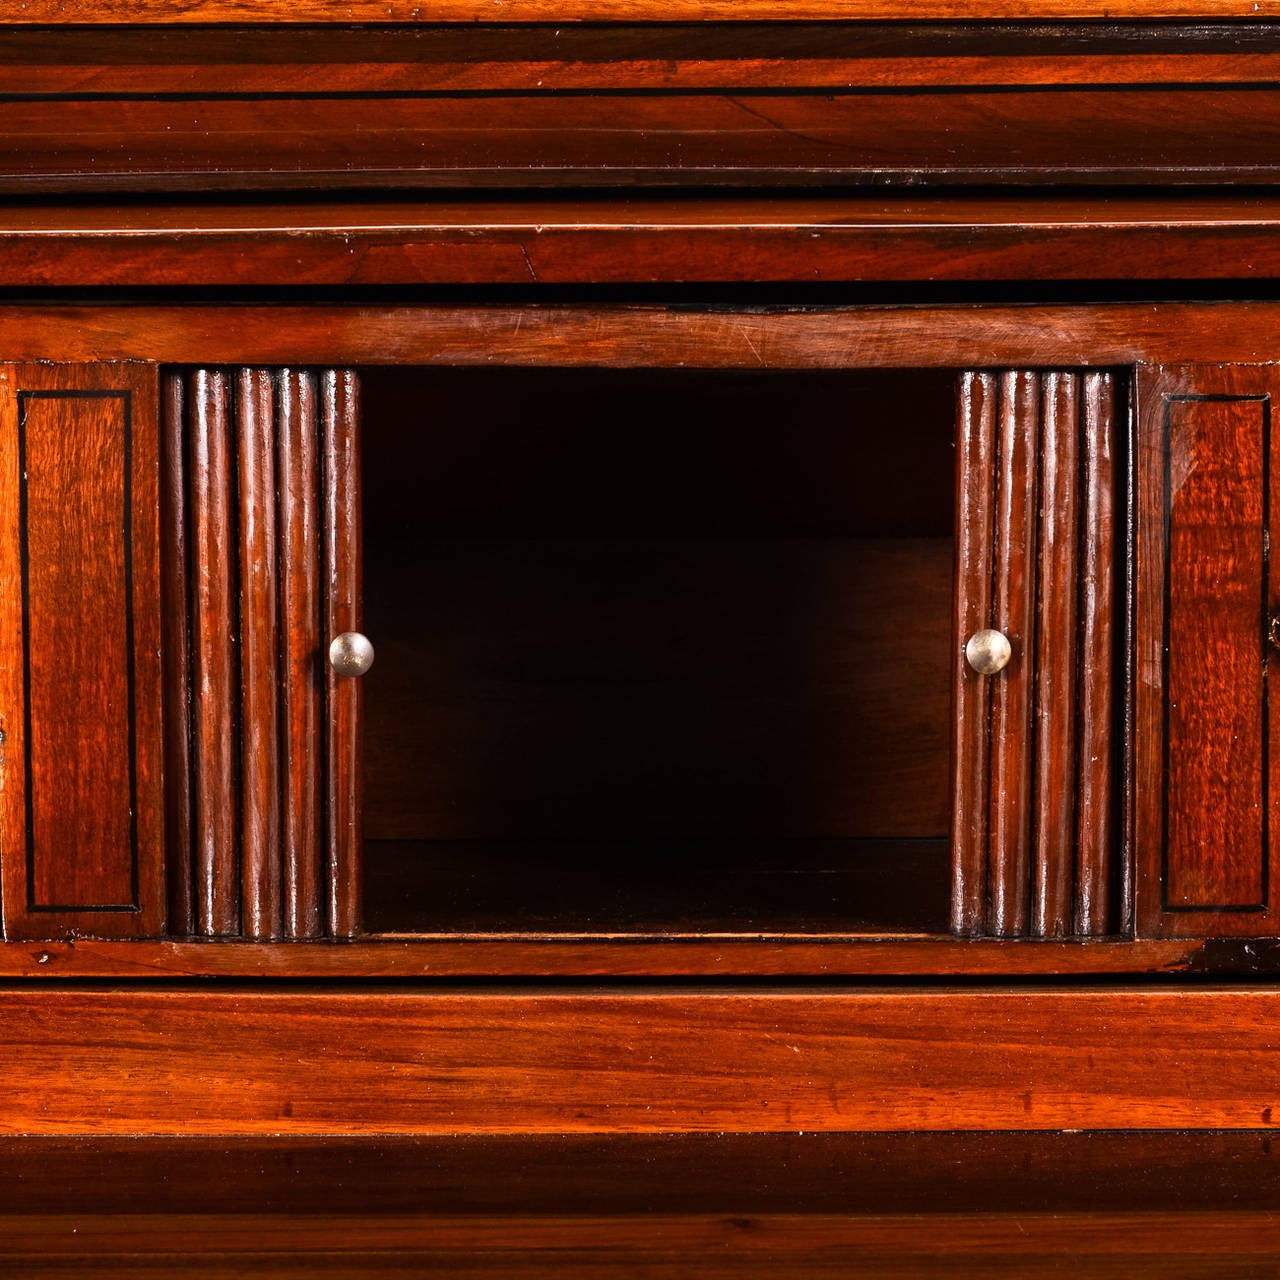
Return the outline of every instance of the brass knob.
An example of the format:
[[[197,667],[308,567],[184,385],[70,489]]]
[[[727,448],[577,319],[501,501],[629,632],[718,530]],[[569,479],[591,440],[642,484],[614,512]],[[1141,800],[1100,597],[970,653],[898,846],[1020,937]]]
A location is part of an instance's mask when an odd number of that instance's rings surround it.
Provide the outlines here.
[[[984,629],[976,632],[970,637],[965,647],[965,657],[974,671],[982,675],[993,675],[1004,669],[1012,658],[1012,647],[1008,638],[1000,631],[993,629]]]
[[[374,659],[374,648],[367,637],[357,632],[344,632],[334,639],[329,648],[329,661],[334,671],[341,676],[356,677],[364,675],[372,666]]]

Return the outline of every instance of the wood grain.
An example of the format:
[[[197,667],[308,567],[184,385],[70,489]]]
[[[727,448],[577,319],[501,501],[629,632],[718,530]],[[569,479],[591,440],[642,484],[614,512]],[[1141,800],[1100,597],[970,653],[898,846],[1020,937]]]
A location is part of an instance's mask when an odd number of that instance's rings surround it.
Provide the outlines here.
[[[1027,932],[1031,902],[1032,730],[1035,636],[1034,632],[1036,528],[1040,410],[1040,383],[1034,372],[1014,371],[999,375],[998,390],[993,569],[991,625],[1006,635],[1014,651],[1010,663],[990,684],[989,857],[990,931],[997,936],[1014,936]]]
[[[1280,209],[1274,196],[1145,198],[1066,195],[1046,199],[964,196],[923,198],[808,196],[730,199],[723,196],[665,197],[638,193],[618,204],[569,198],[536,202],[477,200],[240,204],[82,205],[13,205],[0,216],[0,283],[13,287],[352,285],[503,284],[508,286],[709,282],[732,283],[876,281],[1270,279],[1280,270],[1276,232]],[[253,353],[237,357],[240,364],[269,363]]]
[[[1078,527],[1079,377],[1051,372],[1042,377],[1039,516],[1035,640],[1034,739],[1031,932],[1038,936],[1062,936],[1075,932],[1072,903],[1076,797],[1065,781],[1075,773],[1077,633],[1075,599],[1078,580]]]
[[[1146,84],[1191,86],[1213,83],[1259,84],[1277,78],[1280,60],[1267,22],[1211,22],[1201,18],[1183,23],[1084,23],[918,22],[704,23],[673,26],[567,24],[555,27],[466,26],[330,27],[153,28],[144,33],[108,28],[8,29],[0,59],[13,95],[226,94],[384,93],[611,90],[731,90],[959,86]],[[139,38],[146,38],[146,59],[139,58]]]
[[[518,23],[748,21],[901,20],[902,9],[886,0],[801,0],[783,5],[776,0],[746,0],[746,4],[717,0],[644,0],[639,4],[613,0],[508,0],[499,6],[488,0],[440,0],[427,14],[408,0],[348,0],[338,12],[321,0],[288,3],[278,0],[97,0],[92,7],[69,11],[57,0],[26,0],[22,8],[6,18],[16,25],[186,23],[415,23],[419,22]],[[1056,19],[1204,18],[1204,0],[988,0],[979,13],[984,19]],[[912,18],[921,21],[974,18],[974,7],[960,0],[922,0],[912,7]],[[1273,0],[1219,0],[1212,10],[1216,19],[1276,17]]]
[[[972,936],[984,933],[988,912],[988,771],[990,730],[989,681],[971,669],[963,650],[969,636],[990,625],[995,487],[994,459],[998,389],[994,374],[964,372],[957,385],[956,546],[952,680],[953,715],[951,836],[953,852],[951,929],[957,935]]]
[[[129,367],[25,368],[5,367],[0,421],[10,463],[4,483],[5,526],[14,531],[2,628],[10,647],[5,657],[6,773],[3,795],[5,936],[10,938],[66,936],[85,931],[107,936],[144,936],[158,932],[165,911],[161,877],[159,600],[156,384],[153,370]]]
[[[239,673],[234,638],[238,633],[233,574],[238,559],[233,525],[231,413],[231,390],[225,373],[196,369],[190,379],[189,474],[191,521],[192,588],[191,607],[192,653],[193,786],[195,799],[196,929],[204,937],[236,935],[240,930],[239,811],[236,758]]]
[[[1079,580],[1079,710],[1077,755],[1079,786],[1074,917],[1077,934],[1098,936],[1126,926],[1129,918],[1131,858],[1119,851],[1113,779],[1117,776],[1116,737],[1116,658],[1122,647],[1117,632],[1117,532],[1119,428],[1122,418],[1114,376],[1103,371],[1084,374],[1081,389],[1082,410]]]
[[[1138,888],[1139,928],[1146,933],[1266,934],[1272,931],[1271,879],[1275,868],[1271,821],[1276,802],[1269,708],[1269,618],[1274,607],[1268,548],[1275,534],[1269,496],[1273,466],[1269,411],[1276,384],[1269,367],[1189,367],[1147,371],[1140,389],[1140,590],[1138,622],[1139,678],[1152,684],[1140,697],[1138,730],[1140,881]],[[1164,704],[1152,704],[1155,690],[1163,690]]]
[[[528,303],[521,305],[262,304],[35,304],[0,306],[0,343],[23,360],[153,359],[165,363],[312,365],[518,366],[652,368],[657,364],[694,368],[949,369],[995,366],[1108,368],[1146,362],[1226,361],[1264,363],[1274,352],[1267,335],[1280,321],[1280,304],[1269,302],[1106,302],[1074,305],[932,304],[907,307],[818,305],[742,312],[710,301],[676,309],[654,305]]]
[[[358,376],[351,370],[325,370],[320,376],[320,396],[325,637],[325,648],[339,633],[361,630],[362,586],[360,449],[360,401]],[[326,662],[327,759],[326,822],[328,892],[328,932],[335,937],[351,937],[360,931],[360,859],[362,843],[363,760],[362,679],[338,676]]]
[[[160,542],[163,664],[164,678],[165,877],[168,908],[164,931],[174,937],[193,937],[196,927],[192,741],[192,663],[190,630],[189,505],[186,483],[187,430],[186,381],[182,374],[168,373],[162,377],[160,491],[161,535]]]
[[[276,446],[278,453],[281,563],[280,577],[283,648],[281,666],[282,780],[283,933],[289,938],[311,938],[321,934],[325,884],[323,865],[323,793],[322,754],[315,745],[323,740],[322,699],[324,661],[321,624],[320,517],[318,400],[315,374],[289,369],[280,371]]]
[[[1277,1084],[1277,994],[1265,989],[1183,987],[1078,990],[974,989],[775,991],[496,992],[172,990],[9,990],[0,993],[9,1052],[0,1065],[0,1127],[10,1132],[64,1135],[236,1133],[290,1135],[557,1132],[766,1132],[1114,1128],[1149,1129],[1268,1128]]]
[[[236,486],[239,505],[238,536],[240,602],[239,615],[241,726],[240,767],[242,790],[241,835],[241,926],[244,936],[259,938],[279,936],[282,926],[283,879],[280,852],[280,752],[278,656],[280,646],[278,608],[281,553],[277,533],[277,482],[275,464],[275,390],[270,370],[244,369],[237,371],[235,404]]]
[[[1055,86],[922,86],[894,93],[845,85],[811,89],[611,89],[584,107],[580,91],[496,90],[393,92],[205,93],[48,94],[0,99],[0,191],[29,193],[323,190],[719,186],[986,185],[1175,185],[1232,181],[1274,186],[1280,179],[1280,91],[1264,83],[1194,86],[1194,91],[1154,84],[1084,87],[1065,94]]]

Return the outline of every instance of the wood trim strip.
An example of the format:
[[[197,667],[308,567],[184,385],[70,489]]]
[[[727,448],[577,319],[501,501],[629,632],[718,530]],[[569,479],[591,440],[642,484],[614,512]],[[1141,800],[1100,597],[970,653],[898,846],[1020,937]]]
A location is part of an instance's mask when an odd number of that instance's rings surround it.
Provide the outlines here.
[[[1120,925],[1113,907],[1117,888],[1114,864],[1117,829],[1112,808],[1116,736],[1113,731],[1115,689],[1117,550],[1115,436],[1119,426],[1114,375],[1091,371],[1082,379],[1082,466],[1080,574],[1078,775],[1079,781],[1075,931],[1084,936],[1104,935]]]
[[[196,932],[214,938],[238,934],[240,926],[240,887],[235,852],[239,847],[235,708],[239,703],[233,638],[237,632],[232,576],[236,553],[232,521],[230,430],[230,389],[225,374],[200,368],[190,375],[190,446],[189,479],[192,520],[191,539],[193,562],[201,567],[193,575],[192,608],[193,740],[197,882]]]
[[[990,681],[991,721],[989,884],[991,907],[988,930],[998,937],[1025,934],[1029,924],[1031,877],[1032,682],[1034,678],[1035,558],[1040,400],[1040,379],[1033,372],[1015,371],[999,374],[992,626],[1008,635],[1014,654],[1008,666]]]
[[[282,922],[282,871],[280,855],[280,791],[278,653],[279,649],[278,584],[280,550],[277,538],[277,489],[275,469],[275,392],[270,371],[243,368],[236,373],[235,419],[239,512],[240,665],[242,806],[241,811],[241,931],[245,937],[268,938],[279,936]]]
[[[320,446],[315,374],[287,369],[280,371],[277,437],[280,504],[282,655],[281,665],[282,771],[283,934],[290,938],[314,938],[321,934],[324,902],[322,750],[323,732],[319,458]]]
[[[0,1060],[0,1129],[34,1135],[362,1134],[854,1131],[1132,1129],[1270,1129],[1280,1074],[1280,991],[1175,987],[1067,990],[954,989],[615,991],[386,992],[15,989],[0,991],[8,1051]]]
[[[382,979],[608,977],[823,977],[858,976],[913,977],[1031,975],[1045,977],[1202,974],[1252,976],[1280,974],[1280,948],[1244,942],[1179,940],[1124,942],[1037,941],[932,937],[862,938],[792,935],[776,937],[601,937],[484,935],[437,937],[374,937],[334,945],[330,942],[184,941],[127,942],[86,939],[62,942],[0,944],[0,975],[56,981],[61,978],[182,979],[206,976],[247,979]]]
[[[357,375],[349,370],[325,370],[320,377],[321,404],[326,635],[321,639],[324,650],[337,634],[361,629],[362,562],[360,513],[359,386]],[[360,929],[360,858],[363,839],[361,815],[362,731],[362,687],[360,679],[337,676],[325,661],[327,720],[327,812],[328,932],[335,937],[353,937]]]
[[[172,364],[356,365],[387,364],[645,368],[658,361],[696,368],[882,368],[1076,367],[1086,360],[1095,368],[1187,361],[1264,362],[1275,355],[1269,335],[1280,326],[1280,302],[1112,303],[1026,307],[1015,304],[827,307],[748,313],[717,307],[675,310],[656,305],[529,303],[522,305],[226,305],[0,305],[0,345],[21,360],[147,360]]]
[[[988,779],[990,715],[989,679],[971,670],[963,649],[971,634],[990,625],[991,609],[995,464],[995,414],[998,392],[996,378],[988,373],[965,371],[957,384],[957,492],[953,701],[952,932],[966,937],[983,933],[987,921]]]
[[[26,0],[21,9],[5,18],[15,26],[111,25],[266,24],[289,23],[375,25],[433,23],[508,25],[532,23],[786,22],[902,20],[903,10],[891,0],[720,0],[510,0],[499,6],[480,0],[439,0],[426,12],[412,0],[349,0],[337,10],[324,0],[94,0],[92,6],[69,9],[59,0]],[[983,20],[1096,20],[1205,18],[1204,0],[988,0],[981,9]],[[975,7],[964,0],[917,0],[910,17],[916,21],[973,19]],[[1214,19],[1277,17],[1275,0],[1214,0]]]
[[[186,384],[181,374],[167,374],[162,382],[161,541],[162,608],[164,657],[165,853],[168,916],[165,929],[171,936],[186,937],[195,934],[195,875],[193,840],[192,757],[192,661],[189,624],[188,522],[189,516],[186,482]]]
[[[1042,937],[1061,937],[1074,932],[1072,907],[1076,798],[1070,782],[1076,771],[1076,663],[1077,522],[1079,407],[1080,378],[1072,373],[1046,373],[1042,379],[1038,563],[1036,596],[1033,837],[1033,889],[1030,933]]]

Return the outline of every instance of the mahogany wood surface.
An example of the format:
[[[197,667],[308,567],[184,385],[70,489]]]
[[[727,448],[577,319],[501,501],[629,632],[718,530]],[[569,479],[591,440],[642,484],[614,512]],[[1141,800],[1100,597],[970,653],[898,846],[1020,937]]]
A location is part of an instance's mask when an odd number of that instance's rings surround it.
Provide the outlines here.
[[[17,358],[35,360],[146,360],[177,364],[390,365],[653,368],[659,366],[754,369],[1085,367],[1104,369],[1140,363],[1185,363],[1193,359],[1258,363],[1275,355],[1269,332],[1280,322],[1280,304],[1266,301],[1061,303],[1041,305],[948,303],[913,306],[796,304],[751,308],[694,300],[686,307],[609,303],[395,304],[350,303],[230,304],[220,301],[184,303],[40,303],[0,305],[0,344]]]
[[[5,737],[0,849],[6,938],[65,936],[88,930],[102,936],[145,936],[159,931],[164,911],[161,869],[160,711],[156,385],[154,370],[139,366],[7,367],[1,371],[0,420],[5,463],[2,482],[6,535],[1,703]]]
[[[362,629],[362,569],[360,400],[359,377],[351,370],[324,370],[320,377],[320,402],[324,600],[325,634],[329,641],[341,633]],[[326,644],[325,667],[327,782],[326,836],[328,933],[335,937],[350,937],[361,931],[360,864],[363,839],[363,686],[360,678],[339,676],[328,663]]]
[[[13,205],[0,212],[0,286],[52,288],[202,286],[576,285],[887,281],[1268,280],[1280,273],[1280,201],[1264,193],[1165,198],[1082,195],[789,196],[757,197],[631,195],[616,203],[584,199],[280,203]],[[266,353],[242,358],[249,364],[274,358]]]
[[[283,914],[283,870],[281,864],[280,745],[278,667],[280,642],[278,608],[281,550],[277,533],[276,418],[275,389],[270,371],[244,369],[236,374],[235,424],[239,570],[239,646],[241,705],[240,767],[242,782],[241,813],[241,928],[246,937],[265,938],[281,935]]]
[[[1143,84],[1190,88],[1207,84],[1257,85],[1275,79],[1280,64],[1273,23],[1265,21],[1113,22],[903,21],[897,12],[889,22],[703,22],[661,25],[637,24],[347,26],[147,27],[8,28],[0,57],[11,97],[62,95],[226,95],[542,91],[544,96],[565,91],[818,89]]]
[[[1138,924],[1144,934],[1265,934],[1272,931],[1276,791],[1269,701],[1270,621],[1274,608],[1268,548],[1276,533],[1270,506],[1274,468],[1269,409],[1277,385],[1269,367],[1188,367],[1145,370],[1139,384],[1139,594],[1138,605],[1139,733]]]
[[[1058,86],[918,87],[909,92],[827,87],[808,91],[610,89],[584,110],[579,91],[518,90],[397,93],[307,91],[300,99],[276,92],[100,95],[91,91],[0,99],[0,191],[29,193],[246,191],[680,186],[1023,185],[1184,185],[1229,182],[1273,185],[1280,180],[1280,93],[1273,84],[1174,86],[1136,84],[1061,91]]]
[[[232,509],[231,389],[225,372],[198,369],[190,378],[187,436],[192,568],[190,614],[193,739],[191,753],[195,862],[195,920],[198,936],[237,935],[240,925],[238,794],[236,767],[237,711],[235,651],[236,625],[234,575],[237,558]],[[170,761],[170,775],[180,787],[179,761]],[[180,874],[171,862],[169,874]]]
[[[887,0],[749,0],[642,0],[639,4],[617,0],[503,0],[438,0],[427,10],[406,0],[350,0],[336,7],[321,0],[96,0],[91,6],[71,11],[58,0],[8,0],[0,15],[13,25],[244,23],[367,23],[371,24],[458,23],[520,23],[737,21],[890,20],[903,18],[902,7]],[[1055,19],[1204,18],[1205,0],[1033,0],[985,0],[976,16],[973,5],[962,0],[915,0],[909,16],[918,20],[987,18],[992,19]],[[1277,17],[1274,0],[1215,0],[1212,16],[1219,19]]]
[[[56,981],[68,977],[174,979],[202,976],[249,979],[294,978],[339,979],[609,977],[681,976],[690,977],[1010,976],[1092,977],[1125,974],[1254,976],[1280,973],[1280,951],[1272,943],[1239,940],[1043,941],[975,939],[962,941],[943,935],[754,934],[550,935],[545,933],[384,936],[334,945],[328,941],[256,943],[237,940],[119,942],[92,939],[0,944],[0,975]]]
[[[996,988],[545,990],[333,990],[8,988],[0,996],[9,1049],[0,1065],[4,1130],[48,1135],[203,1134],[287,1135],[488,1133],[901,1131],[939,1129],[1267,1128],[1273,1121],[1280,1044],[1274,991],[1265,989],[1181,987],[1023,989]]]
[[[279,373],[279,411],[275,444],[278,456],[280,518],[280,600],[283,646],[280,670],[281,721],[283,738],[282,811],[283,937],[308,938],[321,935],[327,887],[323,833],[324,759],[316,744],[324,740],[322,574],[316,549],[320,544],[320,487],[319,392],[314,373],[287,369]]]

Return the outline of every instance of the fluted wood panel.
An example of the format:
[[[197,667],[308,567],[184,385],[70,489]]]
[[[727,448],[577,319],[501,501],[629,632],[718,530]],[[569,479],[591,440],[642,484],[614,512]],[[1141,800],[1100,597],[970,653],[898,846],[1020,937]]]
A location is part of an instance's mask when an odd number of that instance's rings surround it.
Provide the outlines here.
[[[359,692],[326,685],[325,647],[334,623],[356,627],[359,596],[358,494],[356,377],[349,372],[243,369],[174,374],[165,388],[166,525],[182,535],[166,569],[167,666],[171,698],[190,707],[190,738],[184,740],[178,715],[167,742],[169,782],[169,897],[174,910],[169,932],[209,937],[304,938],[357,933]]]
[[[963,935],[1056,937],[1113,934],[1123,926],[1112,778],[1116,762],[1115,707],[1115,385],[1109,373],[1007,371],[962,374],[958,400],[958,527],[952,929]],[[1009,666],[995,676],[976,675],[963,656],[966,637],[987,626],[1006,633],[1014,651]]]

